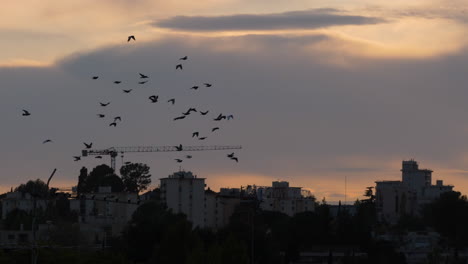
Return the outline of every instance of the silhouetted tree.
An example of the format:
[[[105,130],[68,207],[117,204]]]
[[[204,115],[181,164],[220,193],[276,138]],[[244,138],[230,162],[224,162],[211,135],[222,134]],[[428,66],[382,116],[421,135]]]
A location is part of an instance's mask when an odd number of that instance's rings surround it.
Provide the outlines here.
[[[123,191],[124,187],[123,183],[120,177],[117,176],[112,168],[104,164],[103,164],[96,167],[91,171],[86,179],[85,184],[84,183],[85,189],[84,187],[85,192],[94,192],[98,191],[98,186],[110,186],[113,192],[119,192]]]
[[[28,193],[37,198],[43,198],[47,197],[49,193],[49,189],[46,183],[39,179],[35,180],[29,180],[26,184],[22,184],[15,188],[15,192]]]
[[[80,174],[78,178],[77,193],[78,195],[87,191],[86,185],[86,181],[88,177],[88,171],[86,167],[82,167],[80,171]]]
[[[452,247],[459,248],[468,246],[468,225],[467,227],[468,219],[468,201],[466,196],[462,196],[460,192],[452,191],[441,194],[440,198],[429,204],[423,209],[423,216],[426,223],[428,223],[443,235],[447,237]]]
[[[147,189],[151,182],[151,174],[149,174],[150,167],[145,164],[139,163],[131,163],[121,167],[120,172],[125,189],[128,192],[136,192],[138,193]]]

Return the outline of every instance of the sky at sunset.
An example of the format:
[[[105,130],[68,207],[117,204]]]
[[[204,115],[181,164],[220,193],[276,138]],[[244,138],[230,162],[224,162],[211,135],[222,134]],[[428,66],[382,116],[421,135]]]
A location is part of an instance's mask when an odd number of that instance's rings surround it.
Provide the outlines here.
[[[80,155],[84,142],[93,142],[93,148],[150,145],[242,145],[243,149],[236,152],[240,163],[229,160],[224,151],[192,152],[193,158],[178,165],[173,159],[183,157],[183,153],[128,153],[123,161],[140,162],[150,165],[154,188],[165,177],[181,167],[207,179],[205,183],[213,189],[251,184],[269,185],[276,180],[284,180],[312,191],[317,198],[332,201],[344,200],[345,177],[347,181],[347,201],[361,198],[365,188],[378,180],[400,180],[401,160],[415,158],[422,168],[434,169],[433,180],[440,179],[468,195],[468,2],[464,0],[384,1],[380,0],[318,1],[238,0],[163,1],[157,0],[25,0],[2,2],[0,56],[0,118],[1,122],[0,153],[0,191],[5,191],[30,179],[47,179],[53,168],[58,169],[51,186],[75,186],[81,166],[92,168],[108,160],[97,160],[90,156],[74,163],[72,156]],[[190,107],[211,111],[207,116],[191,115],[184,120],[171,121]],[[217,122],[211,120],[220,113],[235,115],[233,120]],[[174,69],[182,56],[189,56],[182,71]],[[114,116],[122,116],[122,121],[116,128],[108,126]],[[193,130],[207,136],[204,142],[191,137]],[[140,86],[138,73],[149,75],[149,82]],[[206,82],[213,83],[213,87],[201,87],[197,92],[189,88]],[[152,105],[147,98],[154,93],[161,99]],[[21,109],[27,109],[33,115],[23,118]],[[177,98],[174,107],[166,102],[169,98]],[[135,35],[136,41],[127,42],[128,35]],[[105,108],[99,106],[99,102],[112,102]],[[134,89],[130,94],[124,94],[121,89]],[[105,119],[96,118],[98,113],[107,114]],[[221,130],[211,133],[213,126],[219,126]],[[45,139],[52,139],[53,143],[41,144]],[[99,80],[90,79],[98,74]]]

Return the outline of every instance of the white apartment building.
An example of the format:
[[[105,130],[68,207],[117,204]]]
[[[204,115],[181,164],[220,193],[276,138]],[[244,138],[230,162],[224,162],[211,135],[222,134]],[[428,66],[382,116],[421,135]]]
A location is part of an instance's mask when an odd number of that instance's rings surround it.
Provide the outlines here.
[[[205,206],[205,178],[198,178],[190,172],[180,171],[168,176],[167,178],[160,178],[161,199],[173,213],[182,213],[186,215],[188,220],[192,222],[193,227],[205,227],[205,214],[204,210]]]
[[[41,210],[46,210],[47,205],[48,201],[44,199],[38,199],[35,201],[32,196],[28,193],[16,192],[8,192],[5,198],[1,200],[2,208],[2,220],[5,220],[7,215],[14,210],[18,209],[24,211],[28,213],[32,213],[35,203],[36,209]]]
[[[305,191],[300,187],[290,187],[289,182],[283,181],[273,181],[271,187],[256,187],[257,198],[261,201],[260,206],[263,210],[280,212],[288,215],[289,216],[293,216],[298,213],[315,210],[315,198],[310,193]]]
[[[79,217],[78,221],[80,225],[80,230],[85,234],[89,234],[89,240],[99,240],[93,238],[95,237],[100,239],[104,236],[119,236],[127,223],[131,220],[133,214],[138,208],[140,201],[137,193],[117,192],[112,192],[111,187],[106,186],[104,187],[99,187],[98,192],[92,193],[85,193],[73,200],[70,200],[70,210],[78,213]]]
[[[402,161],[402,181],[376,181],[376,206],[379,219],[391,223],[396,223],[401,215],[419,215],[423,205],[431,202],[440,197],[441,194],[453,190],[453,185],[444,185],[442,180],[437,180],[436,185],[432,185],[432,170],[424,169],[419,169],[418,163],[414,160]]]

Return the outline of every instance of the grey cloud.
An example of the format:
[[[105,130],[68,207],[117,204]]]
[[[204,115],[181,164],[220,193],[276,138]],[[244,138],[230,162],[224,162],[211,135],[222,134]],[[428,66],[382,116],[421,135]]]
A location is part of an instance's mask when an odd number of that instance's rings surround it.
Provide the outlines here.
[[[265,14],[245,14],[218,16],[178,16],[165,19],[154,22],[153,25],[157,27],[168,28],[177,30],[194,31],[207,31],[252,30],[271,30],[294,29],[313,29],[341,25],[362,25],[383,23],[386,21],[383,18],[338,14],[336,9],[316,9],[304,11],[294,11],[281,13]]]

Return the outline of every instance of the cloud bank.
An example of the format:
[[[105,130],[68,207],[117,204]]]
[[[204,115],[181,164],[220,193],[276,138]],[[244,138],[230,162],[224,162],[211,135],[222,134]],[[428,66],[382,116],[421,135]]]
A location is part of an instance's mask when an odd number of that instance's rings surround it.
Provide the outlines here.
[[[177,16],[157,21],[153,23],[154,26],[159,27],[177,30],[190,31],[234,31],[257,30],[313,29],[343,25],[365,25],[382,23],[386,22],[383,18],[339,14],[337,9],[312,9],[314,10],[283,12],[285,13],[257,14],[245,14],[218,16]]]

